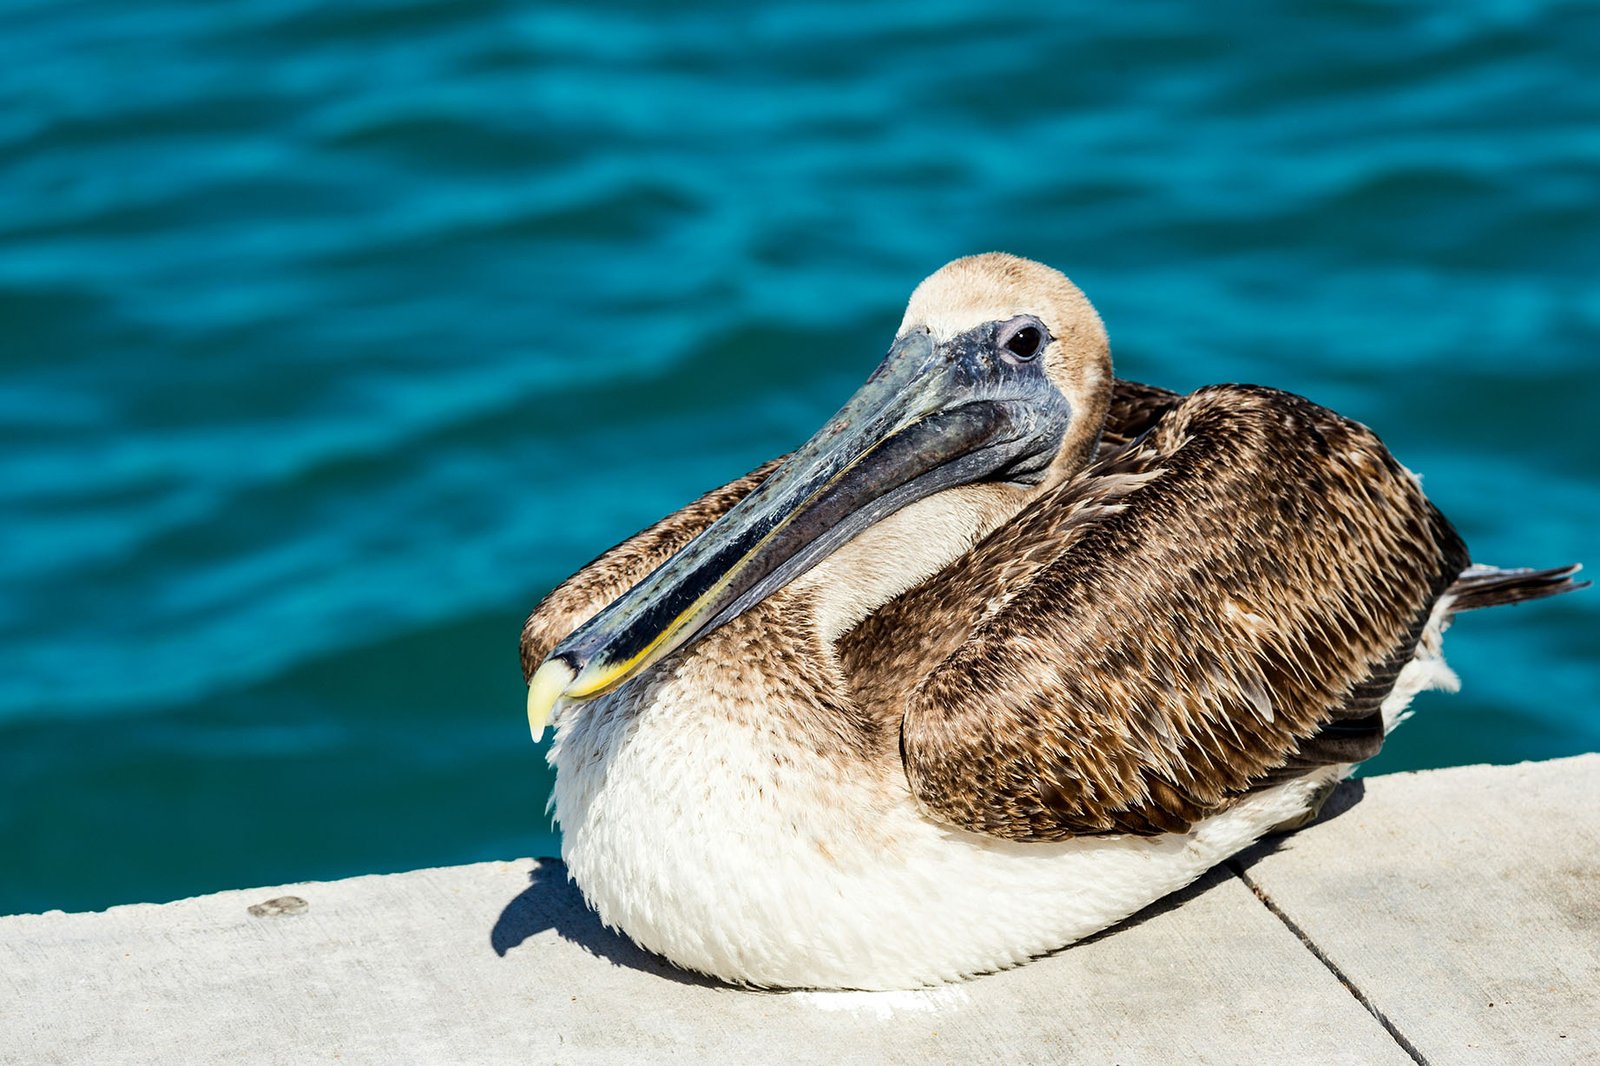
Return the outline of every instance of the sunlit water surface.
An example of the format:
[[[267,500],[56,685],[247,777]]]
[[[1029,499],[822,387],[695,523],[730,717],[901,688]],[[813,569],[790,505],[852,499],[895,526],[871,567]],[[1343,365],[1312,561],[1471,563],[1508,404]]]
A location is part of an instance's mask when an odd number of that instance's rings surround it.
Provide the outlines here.
[[[1599,352],[1600,11],[1553,4],[1294,5],[1300,14],[1194,4],[1087,5],[1071,14],[931,0],[854,7],[800,3],[243,2],[226,5],[12,0],[0,21],[0,503],[7,543],[0,557],[0,911],[158,900],[228,887],[550,852],[549,770],[526,734],[515,648],[520,619],[551,585],[620,537],[809,435],[876,364],[913,283],[953,255],[1002,247],[1069,271],[1104,312],[1122,374],[1179,388],[1236,379],[1294,389],[1376,427],[1487,562],[1543,565],[1600,557]],[[1449,642],[1465,691],[1426,698],[1370,771],[1557,756],[1600,747],[1598,594],[1463,619]]]

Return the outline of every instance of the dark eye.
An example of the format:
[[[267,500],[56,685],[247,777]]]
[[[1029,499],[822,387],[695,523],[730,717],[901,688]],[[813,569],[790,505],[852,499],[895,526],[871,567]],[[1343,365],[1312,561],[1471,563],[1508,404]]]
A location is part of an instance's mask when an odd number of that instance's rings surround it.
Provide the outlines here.
[[[1025,360],[1030,359],[1037,355],[1041,347],[1043,339],[1042,331],[1038,327],[1027,325],[1016,331],[1005,343],[1005,348],[1018,357]]]

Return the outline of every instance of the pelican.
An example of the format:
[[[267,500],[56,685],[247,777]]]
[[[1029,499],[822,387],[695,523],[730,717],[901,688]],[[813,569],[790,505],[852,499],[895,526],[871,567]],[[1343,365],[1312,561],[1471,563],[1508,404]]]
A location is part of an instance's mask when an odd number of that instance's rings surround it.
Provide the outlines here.
[[[1017,965],[1114,924],[1272,831],[1308,822],[1336,783],[1377,750],[1418,690],[1456,685],[1439,648],[1453,612],[1566,592],[1576,569],[1508,570],[1471,566],[1461,538],[1371,431],[1303,398],[1265,387],[1218,384],[1185,396],[1113,378],[1107,334],[1090,302],[1062,273],[998,252],[955,260],[918,285],[886,357],[847,404],[799,449],[711,492],[604,554],[554,590],[527,619],[521,647],[534,738],[553,722],[554,805],[567,871],[604,922],[680,966],[737,984],[772,988],[917,988]]]

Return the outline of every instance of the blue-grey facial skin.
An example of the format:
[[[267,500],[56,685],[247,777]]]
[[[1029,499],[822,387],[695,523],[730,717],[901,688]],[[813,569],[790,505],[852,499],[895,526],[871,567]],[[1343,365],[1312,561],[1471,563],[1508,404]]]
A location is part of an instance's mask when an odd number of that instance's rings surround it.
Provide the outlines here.
[[[1003,346],[1021,325],[1034,325],[1041,333],[1040,352],[1051,342],[1041,323],[1016,320],[984,324],[939,344],[924,328],[902,334],[861,389],[815,435],[737,506],[559,645],[550,657],[563,659],[577,675],[570,691],[581,696],[597,695],[714,629],[787,584],[865,529],[904,506],[943,490],[979,481],[1036,484],[1057,455],[1071,418],[1070,404],[1048,378],[1037,350],[1026,358]]]

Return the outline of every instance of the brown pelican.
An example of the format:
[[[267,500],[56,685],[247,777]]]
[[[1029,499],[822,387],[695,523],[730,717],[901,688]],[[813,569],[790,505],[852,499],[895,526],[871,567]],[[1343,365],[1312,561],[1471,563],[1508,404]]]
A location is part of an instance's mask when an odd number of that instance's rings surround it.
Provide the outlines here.
[[[568,870],[604,922],[682,966],[740,984],[787,987],[905,988],[1012,966],[1113,924],[1273,830],[1308,820],[1351,765],[1374,754],[1417,690],[1455,685],[1440,656],[1440,635],[1453,612],[1568,590],[1573,567],[1540,571],[1470,567],[1462,540],[1370,430],[1295,395],[1256,386],[1218,385],[1184,396],[1113,379],[1106,332],[1087,299],[1062,274],[1035,262],[993,253],[954,261],[918,286],[887,356],[858,393],[802,448],[710,493],[603,555],[552,592],[529,617],[521,642],[534,736],[554,721],[555,806]]]

